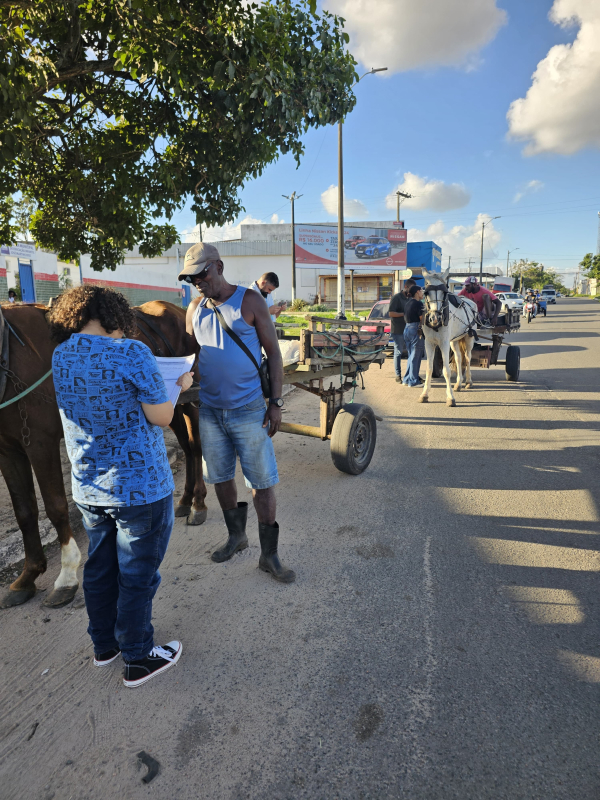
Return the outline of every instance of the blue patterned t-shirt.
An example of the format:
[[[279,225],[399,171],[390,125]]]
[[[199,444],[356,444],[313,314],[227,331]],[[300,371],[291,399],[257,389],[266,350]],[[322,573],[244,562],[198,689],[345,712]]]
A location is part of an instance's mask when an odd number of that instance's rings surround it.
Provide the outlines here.
[[[168,401],[168,395],[154,356],[146,345],[134,340],[84,334],[72,334],[68,340],[56,347],[53,356],[53,379],[69,457],[72,465],[72,492],[74,501],[93,506],[132,506],[148,504],[164,498],[175,489],[161,428],[148,422],[140,403],[156,405]]]

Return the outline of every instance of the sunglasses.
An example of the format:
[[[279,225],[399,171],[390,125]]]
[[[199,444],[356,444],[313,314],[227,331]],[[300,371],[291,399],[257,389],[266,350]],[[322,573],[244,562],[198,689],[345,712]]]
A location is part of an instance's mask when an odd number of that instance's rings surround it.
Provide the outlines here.
[[[206,277],[211,266],[217,262],[212,262],[207,264],[204,269],[200,272],[193,275],[186,275],[182,277],[182,281],[190,284],[194,284],[195,280],[202,279]]]

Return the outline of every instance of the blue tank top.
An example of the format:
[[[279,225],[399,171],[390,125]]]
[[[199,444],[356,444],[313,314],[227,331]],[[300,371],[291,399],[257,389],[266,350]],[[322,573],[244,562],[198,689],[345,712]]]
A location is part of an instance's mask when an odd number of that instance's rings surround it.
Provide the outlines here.
[[[222,409],[235,409],[252,402],[262,396],[260,379],[256,368],[248,356],[223,329],[214,311],[210,307],[206,307],[206,298],[203,298],[196,310],[193,321],[194,332],[201,349],[198,362],[200,377],[200,401],[210,407]],[[218,307],[229,327],[234,331],[253,354],[258,364],[261,364],[262,352],[256,329],[246,323],[242,316],[241,306],[247,288],[239,285],[233,295]]]

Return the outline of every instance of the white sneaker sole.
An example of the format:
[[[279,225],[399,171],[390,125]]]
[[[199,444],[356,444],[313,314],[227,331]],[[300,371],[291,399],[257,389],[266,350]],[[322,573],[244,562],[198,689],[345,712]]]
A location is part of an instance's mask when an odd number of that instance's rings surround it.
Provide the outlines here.
[[[179,641],[179,647],[173,657],[172,661],[168,662],[166,665],[159,669],[144,677],[134,681],[129,681],[124,678],[123,681],[124,685],[129,688],[136,688],[155,677],[163,673],[171,667],[175,665],[179,659],[182,652],[182,645]]]
[[[120,650],[115,656],[108,660],[104,661],[97,661],[95,657],[93,662],[95,666],[100,667],[106,666],[110,664],[118,658],[121,654]]]

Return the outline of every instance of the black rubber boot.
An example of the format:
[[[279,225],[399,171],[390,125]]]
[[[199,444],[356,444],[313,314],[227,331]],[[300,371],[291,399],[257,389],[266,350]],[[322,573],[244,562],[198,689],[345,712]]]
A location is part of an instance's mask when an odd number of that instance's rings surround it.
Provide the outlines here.
[[[261,547],[261,554],[259,560],[259,567],[262,571],[269,572],[278,582],[289,583],[294,582],[296,577],[294,571],[284,566],[279,559],[278,552],[279,525],[276,521],[272,526],[267,524],[259,523],[259,536]]]
[[[230,559],[235,553],[248,547],[248,539],[246,533],[246,528],[248,505],[246,502],[239,502],[237,508],[223,511],[225,522],[228,530],[229,536],[227,541],[223,547],[217,550],[211,555],[211,559],[215,562],[220,563]]]

